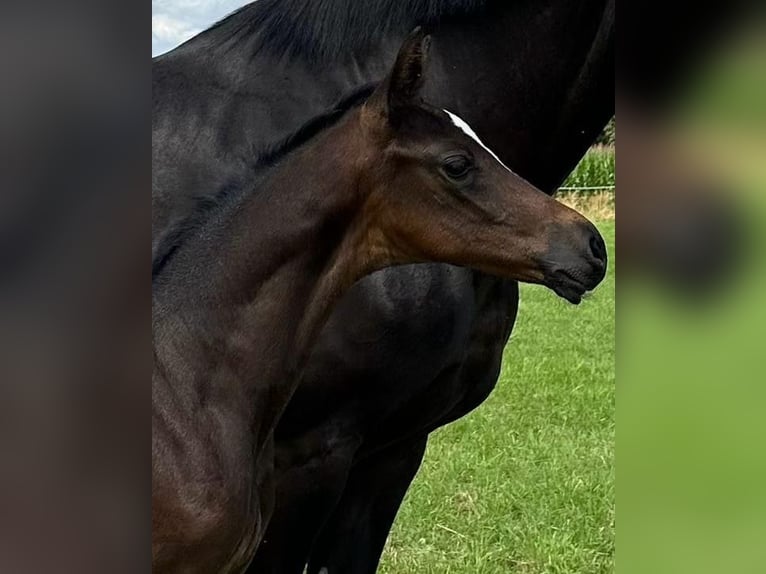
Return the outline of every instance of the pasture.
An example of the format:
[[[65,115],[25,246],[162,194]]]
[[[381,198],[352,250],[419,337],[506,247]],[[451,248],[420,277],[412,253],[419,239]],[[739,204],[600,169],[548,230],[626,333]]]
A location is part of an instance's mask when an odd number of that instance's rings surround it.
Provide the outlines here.
[[[432,434],[425,461],[402,506],[387,545],[379,572],[386,574],[600,574],[613,571],[614,535],[614,329],[615,221],[596,221],[607,243],[610,259],[608,275],[598,290],[579,306],[572,306],[542,287],[523,285],[518,319],[505,354],[500,380],[491,397],[472,414]]]
[[[563,188],[557,195],[559,200],[595,220],[614,218],[615,208],[615,195],[613,190],[615,183],[615,146],[599,145],[591,147],[564,183]]]

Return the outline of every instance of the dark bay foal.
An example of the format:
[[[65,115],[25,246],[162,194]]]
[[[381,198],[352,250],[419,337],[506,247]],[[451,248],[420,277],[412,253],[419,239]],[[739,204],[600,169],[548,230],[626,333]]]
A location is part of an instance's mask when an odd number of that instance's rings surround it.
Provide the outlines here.
[[[364,104],[314,121],[270,156],[274,164],[257,184],[258,191],[233,192],[156,271],[153,288],[153,572],[242,572],[253,557],[273,508],[273,430],[293,392],[317,334],[337,298],[360,277],[389,265],[435,260],[469,267],[518,280],[545,284],[574,302],[603,278],[605,267],[604,243],[591,223],[516,176],[482,145],[460,118],[419,102],[428,40],[417,31],[406,40],[389,76]]]

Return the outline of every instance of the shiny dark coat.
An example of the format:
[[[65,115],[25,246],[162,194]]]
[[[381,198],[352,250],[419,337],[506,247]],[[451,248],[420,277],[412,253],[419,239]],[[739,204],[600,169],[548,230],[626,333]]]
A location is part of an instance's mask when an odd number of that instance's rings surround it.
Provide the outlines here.
[[[414,24],[425,23],[433,32],[431,74],[424,89],[427,100],[462,116],[507,165],[541,189],[552,193],[573,167],[614,112],[614,1],[551,0],[527,2],[452,0],[413,2],[314,0],[259,0],[153,62],[153,260],[156,267],[173,251],[197,213],[251,175],[256,161],[278,140],[354,88],[377,82],[391,63],[401,39]],[[518,305],[518,285],[465,269],[436,264],[386,269],[359,282],[339,304],[322,333],[301,384],[276,430],[277,508],[251,571],[299,573],[308,560],[310,572],[374,572],[396,511],[421,462],[429,432],[468,413],[485,399],[497,381],[502,351],[513,327]]]

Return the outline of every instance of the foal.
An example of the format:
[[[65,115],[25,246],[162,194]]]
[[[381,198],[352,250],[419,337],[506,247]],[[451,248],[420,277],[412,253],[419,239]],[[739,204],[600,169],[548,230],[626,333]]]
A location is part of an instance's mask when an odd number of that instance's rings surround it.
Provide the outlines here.
[[[390,74],[364,104],[312,123],[271,155],[275,163],[255,192],[234,193],[169,259],[155,276],[153,295],[154,370],[153,375],[153,542],[153,572],[242,572],[252,558],[273,508],[273,430],[295,387],[315,337],[338,297],[359,277],[386,266],[423,261],[437,261],[469,266],[521,281],[544,283],[573,302],[603,277],[605,265],[600,235],[586,219],[529,185],[502,165],[457,117],[421,104],[419,97],[428,39],[416,31],[405,42]]]

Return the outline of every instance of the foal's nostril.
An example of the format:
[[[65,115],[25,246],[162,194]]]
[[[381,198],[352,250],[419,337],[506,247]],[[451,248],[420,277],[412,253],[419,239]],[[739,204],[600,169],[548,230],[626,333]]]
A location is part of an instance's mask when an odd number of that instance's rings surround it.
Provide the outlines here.
[[[597,233],[592,233],[590,240],[590,246],[591,252],[594,257],[600,261],[605,262],[606,258],[606,247],[602,237]]]

